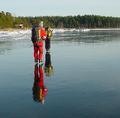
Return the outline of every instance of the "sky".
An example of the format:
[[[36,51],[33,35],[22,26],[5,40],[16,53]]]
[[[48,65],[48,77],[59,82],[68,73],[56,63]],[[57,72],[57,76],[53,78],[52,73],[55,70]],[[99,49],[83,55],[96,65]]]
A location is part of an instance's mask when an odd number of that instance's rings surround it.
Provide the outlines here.
[[[120,0],[0,0],[0,11],[3,11],[12,13],[13,15],[20,16],[64,16],[73,15],[71,16],[78,15],[86,15],[84,14],[90,15],[94,15],[109,16],[113,16],[120,17]]]

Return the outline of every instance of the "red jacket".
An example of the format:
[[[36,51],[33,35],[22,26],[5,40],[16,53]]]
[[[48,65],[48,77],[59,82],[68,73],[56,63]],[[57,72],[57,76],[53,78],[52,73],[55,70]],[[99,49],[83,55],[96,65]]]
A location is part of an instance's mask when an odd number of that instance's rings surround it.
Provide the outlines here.
[[[40,28],[39,32],[40,36],[42,39],[43,40],[45,40],[47,36],[47,34],[45,30],[45,28]]]
[[[43,40],[46,40],[47,35],[45,29],[46,28],[40,28],[39,31],[39,36],[42,40],[34,43],[34,45],[41,46],[42,48],[43,44]]]

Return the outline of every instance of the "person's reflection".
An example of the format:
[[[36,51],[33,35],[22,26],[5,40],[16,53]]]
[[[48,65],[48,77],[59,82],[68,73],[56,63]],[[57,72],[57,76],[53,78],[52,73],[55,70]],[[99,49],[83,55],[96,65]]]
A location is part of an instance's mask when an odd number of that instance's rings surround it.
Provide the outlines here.
[[[45,101],[45,97],[48,91],[49,90],[45,87],[44,82],[44,72],[43,67],[38,64],[35,64],[34,69],[34,77],[33,92],[33,99],[38,102],[41,102],[43,105]]]
[[[53,67],[51,61],[51,57],[50,52],[46,52],[45,59],[45,72],[46,76],[51,77],[49,76],[53,75]]]

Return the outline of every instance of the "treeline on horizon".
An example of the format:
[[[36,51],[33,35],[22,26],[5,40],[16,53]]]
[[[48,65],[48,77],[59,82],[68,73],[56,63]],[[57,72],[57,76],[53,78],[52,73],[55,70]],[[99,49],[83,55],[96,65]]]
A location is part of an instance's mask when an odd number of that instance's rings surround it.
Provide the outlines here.
[[[73,16],[47,16],[31,17],[19,17],[13,16],[11,13],[7,12],[2,12],[4,11],[0,12],[0,29],[7,28],[16,28],[16,26],[20,25],[18,24],[23,24],[24,28],[31,28],[32,24],[36,23],[37,22],[44,21],[44,25],[47,26],[49,26],[53,28],[120,28],[120,17],[110,17],[95,15],[89,15],[79,16],[81,15]]]

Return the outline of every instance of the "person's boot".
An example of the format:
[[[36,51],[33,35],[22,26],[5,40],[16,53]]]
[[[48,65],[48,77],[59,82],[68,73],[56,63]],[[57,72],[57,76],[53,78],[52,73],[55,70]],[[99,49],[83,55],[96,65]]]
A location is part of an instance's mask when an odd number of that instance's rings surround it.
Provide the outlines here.
[[[33,60],[36,62],[34,63],[38,63],[38,60],[37,59]]]
[[[46,49],[46,53],[47,51],[49,54],[50,50],[51,49]]]
[[[40,66],[43,66],[43,62],[44,61],[40,60],[39,61]]]

